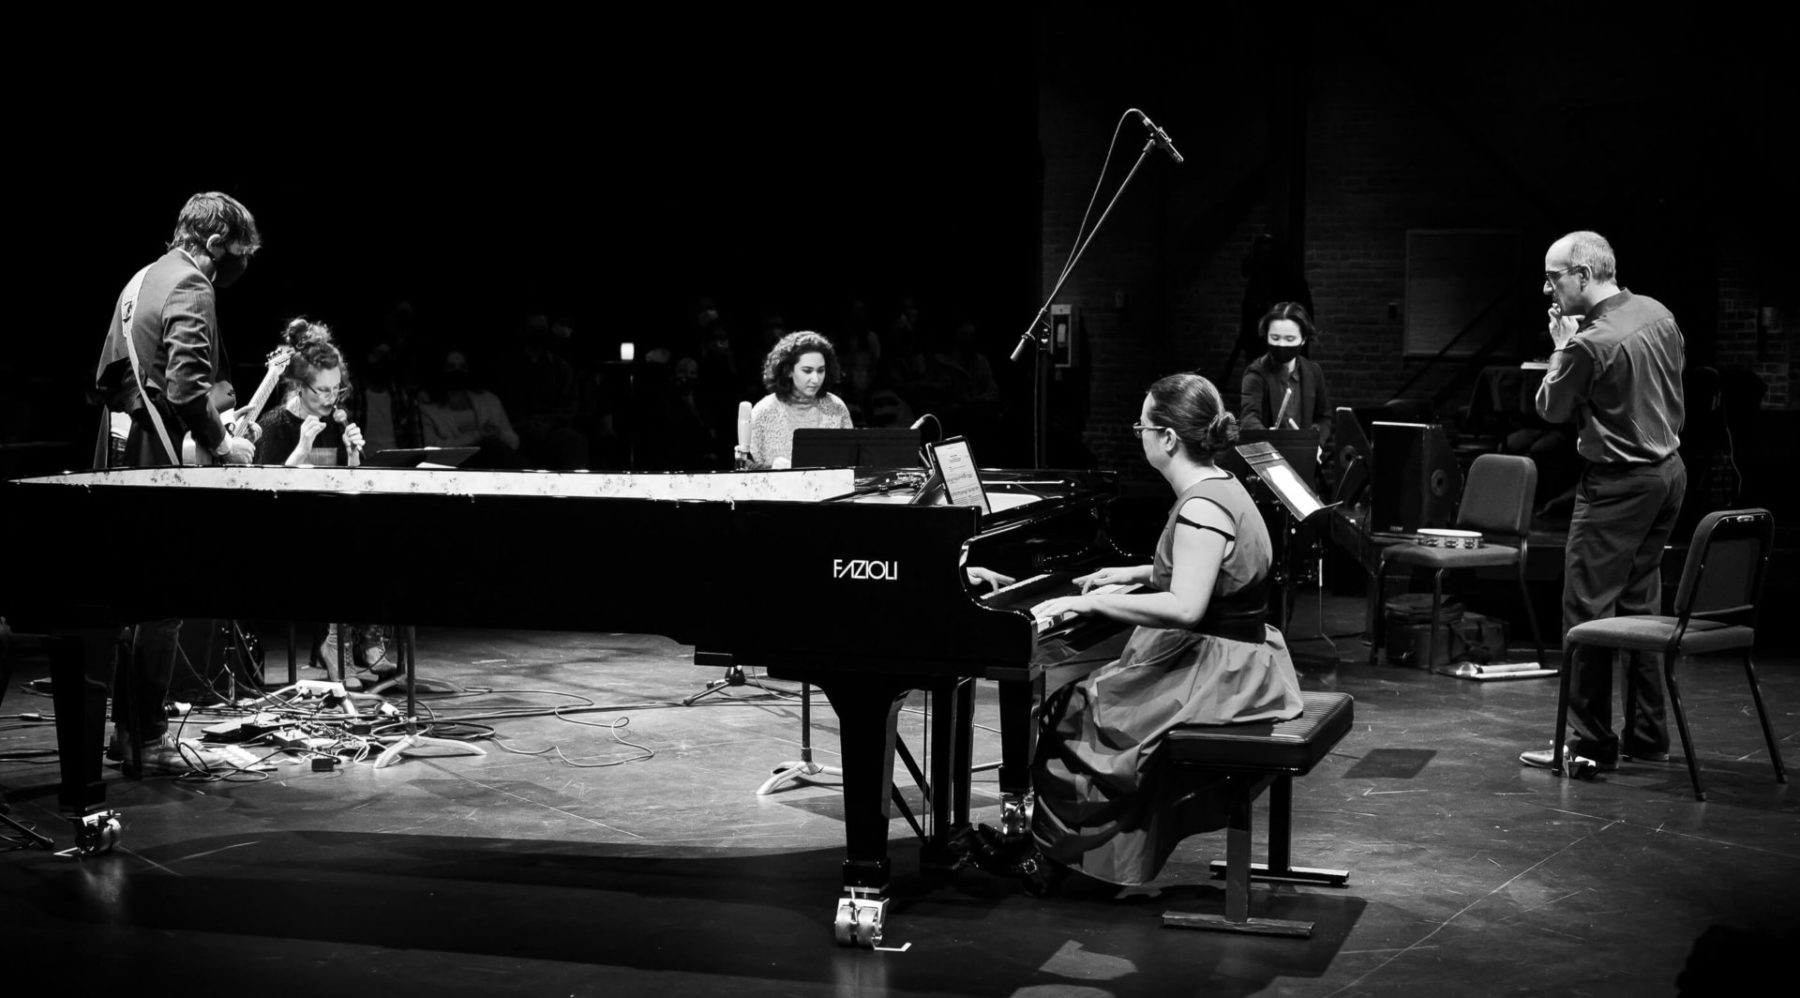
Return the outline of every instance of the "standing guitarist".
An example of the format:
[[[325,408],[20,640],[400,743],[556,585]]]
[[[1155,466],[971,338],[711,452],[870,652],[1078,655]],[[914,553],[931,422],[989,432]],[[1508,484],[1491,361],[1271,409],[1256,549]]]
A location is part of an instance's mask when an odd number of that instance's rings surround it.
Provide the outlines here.
[[[239,279],[262,242],[251,213],[239,201],[223,193],[210,192],[193,195],[181,210],[167,253],[133,277],[117,300],[96,370],[91,398],[111,411],[131,414],[123,462],[130,467],[179,464],[182,431],[192,435],[197,451],[231,463],[249,463],[255,450],[251,439],[226,432],[211,392],[224,364],[215,303],[216,292]],[[169,728],[163,706],[178,652],[179,618],[128,626],[122,636],[115,681],[114,714],[118,743],[127,775],[188,770]],[[163,525],[121,523],[104,526],[130,538],[129,548],[147,550],[137,542],[139,529],[162,531]],[[110,452],[110,414],[104,414],[95,462],[103,467]],[[142,584],[155,585],[154,563],[140,565]]]
[[[184,431],[191,434],[200,452],[231,463],[249,463],[254,450],[251,440],[228,435],[212,399],[214,381],[225,367],[216,311],[216,289],[228,287],[241,277],[261,241],[253,217],[239,201],[220,192],[195,194],[182,209],[167,253],[136,276],[117,301],[96,371],[93,398],[112,411],[129,413],[133,422],[126,441],[126,465],[150,466],[180,463],[173,445]]]

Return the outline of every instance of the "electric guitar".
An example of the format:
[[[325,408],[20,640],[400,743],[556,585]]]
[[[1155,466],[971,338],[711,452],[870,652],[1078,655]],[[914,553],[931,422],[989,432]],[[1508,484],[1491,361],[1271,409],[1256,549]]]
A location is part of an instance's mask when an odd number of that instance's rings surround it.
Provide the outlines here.
[[[221,420],[225,423],[228,436],[248,437],[251,426],[257,419],[294,354],[294,348],[282,345],[268,355],[265,374],[247,405],[227,410],[221,413]],[[183,465],[212,465],[220,463],[220,459],[209,451],[202,451],[196,445],[191,434],[186,434],[181,445]]]

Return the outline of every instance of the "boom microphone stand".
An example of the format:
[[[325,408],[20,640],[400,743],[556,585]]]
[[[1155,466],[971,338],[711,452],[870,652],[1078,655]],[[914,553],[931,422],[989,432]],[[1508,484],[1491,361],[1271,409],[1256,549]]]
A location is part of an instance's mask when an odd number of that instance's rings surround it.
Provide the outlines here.
[[[1047,392],[1049,339],[1050,331],[1045,318],[1074,268],[1153,149],[1161,145],[1178,165],[1184,160],[1175,149],[1167,134],[1138,109],[1132,108],[1126,114],[1137,114],[1149,133],[1145,144],[1128,173],[1085,238],[1077,233],[1078,244],[1055,284],[1034,318],[1022,333],[1009,358],[1013,363],[1019,361],[1028,345],[1035,347],[1033,387],[1033,465],[1040,469],[1047,466]]]

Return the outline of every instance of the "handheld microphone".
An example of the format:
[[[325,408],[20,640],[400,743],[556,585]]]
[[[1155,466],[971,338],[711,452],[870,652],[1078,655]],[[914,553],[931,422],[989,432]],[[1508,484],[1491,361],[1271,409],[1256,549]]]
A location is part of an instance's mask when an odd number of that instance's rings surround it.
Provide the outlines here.
[[[337,407],[332,410],[331,419],[341,428],[348,425],[348,416],[346,410],[341,407]],[[350,447],[346,444],[348,467],[358,467],[360,462],[360,447]]]
[[[1176,149],[1167,133],[1153,122],[1143,111],[1137,110],[1138,115],[1146,128],[1152,135],[1157,145],[1170,155],[1175,164],[1182,164],[1185,160]]]
[[[748,446],[749,442],[752,407],[751,403],[747,401],[740,401],[737,416],[737,445],[736,464],[740,469],[748,464],[749,452]]]

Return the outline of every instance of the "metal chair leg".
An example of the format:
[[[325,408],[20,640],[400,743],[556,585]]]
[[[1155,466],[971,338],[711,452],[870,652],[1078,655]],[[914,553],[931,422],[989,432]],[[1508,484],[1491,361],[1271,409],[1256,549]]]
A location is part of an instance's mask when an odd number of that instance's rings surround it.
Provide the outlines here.
[[[1672,651],[1665,654],[1664,670],[1666,686],[1670,702],[1673,707],[1683,745],[1688,767],[1696,798],[1699,802],[1706,800],[1697,759],[1697,755],[1680,697],[1675,671],[1679,655]]]
[[[1385,573],[1385,560],[1379,560],[1377,569],[1369,575],[1369,598],[1372,618],[1369,625],[1370,633],[1370,650],[1368,664],[1373,667],[1379,663],[1379,654],[1385,640],[1384,614],[1382,604],[1382,597]]]
[[[1529,624],[1531,628],[1537,655],[1537,661],[1540,668],[1547,667],[1547,657],[1538,622],[1532,603],[1532,598],[1526,580],[1526,560],[1522,550],[1518,563],[1518,579],[1521,593]]]
[[[1767,745],[1770,751],[1777,782],[1788,783],[1778,743],[1772,731],[1758,681],[1755,675],[1750,652],[1746,650],[1744,657],[1744,665]]]
[[[1438,569],[1433,576],[1433,600],[1430,620],[1428,626],[1428,645],[1423,669],[1430,670],[1436,668],[1435,659],[1437,647],[1436,640],[1442,601],[1442,582],[1445,569]],[[1445,626],[1446,639],[1444,647],[1446,654],[1446,667],[1450,664],[1452,640],[1449,626],[1446,621]]]

